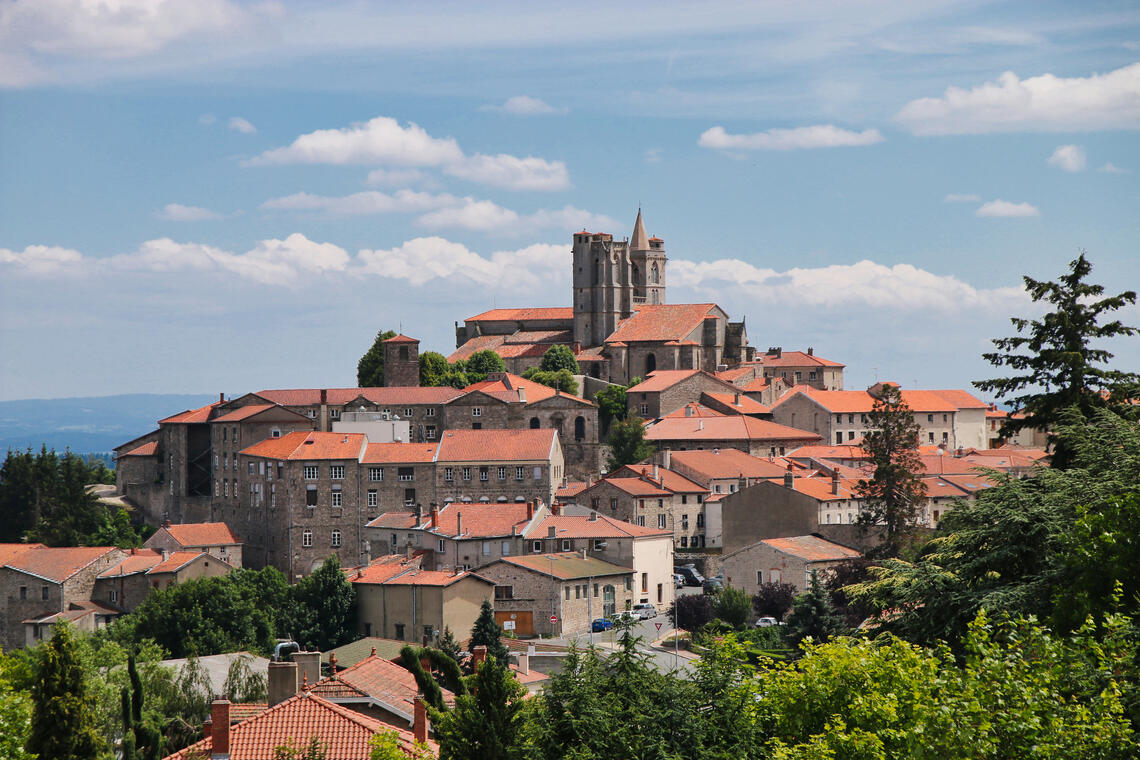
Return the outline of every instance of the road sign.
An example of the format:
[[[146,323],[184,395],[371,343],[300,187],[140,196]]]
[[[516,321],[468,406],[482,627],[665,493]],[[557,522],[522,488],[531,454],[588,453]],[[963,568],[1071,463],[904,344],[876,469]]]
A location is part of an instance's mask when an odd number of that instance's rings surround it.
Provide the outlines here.
[[[557,621],[557,617],[556,615],[552,615],[551,614],[550,619],[551,624],[555,624]]]
[[[515,630],[516,626],[516,621],[512,620],[505,620],[502,626],[504,630]]]
[[[663,623],[659,622],[656,622],[655,625],[657,630],[660,631],[662,627]]]

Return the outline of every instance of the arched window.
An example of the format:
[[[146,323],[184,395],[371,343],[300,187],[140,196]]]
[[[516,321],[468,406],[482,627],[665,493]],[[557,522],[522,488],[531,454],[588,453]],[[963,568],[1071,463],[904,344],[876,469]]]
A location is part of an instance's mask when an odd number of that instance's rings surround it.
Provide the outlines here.
[[[538,429],[540,426],[540,421],[538,417],[532,417],[530,420],[530,429]]]
[[[639,268],[636,264],[632,264],[632,281],[635,285],[640,283],[640,275]]]
[[[586,422],[583,416],[579,416],[575,419],[574,432],[575,441],[580,441],[584,440],[586,433]]]
[[[563,426],[564,420],[561,416],[557,416],[551,419],[552,427],[556,428],[560,437],[563,433]]]
[[[398,351],[399,361],[409,361],[409,352],[407,346],[400,346]]]
[[[657,364],[655,354],[649,353],[646,357],[645,361],[646,375],[650,374],[656,370]]]

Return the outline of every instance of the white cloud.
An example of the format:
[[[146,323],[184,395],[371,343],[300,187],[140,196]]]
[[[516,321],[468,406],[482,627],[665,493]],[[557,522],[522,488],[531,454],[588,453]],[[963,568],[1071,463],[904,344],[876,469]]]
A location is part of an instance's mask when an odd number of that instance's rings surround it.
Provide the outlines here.
[[[1012,300],[1023,297],[1021,289],[1016,287],[981,290],[950,275],[938,275],[904,263],[890,267],[867,260],[848,265],[837,265],[815,268],[794,268],[781,272],[774,269],[757,267],[740,259],[726,259],[704,262],[676,259],[670,262],[670,286],[689,287],[713,297],[724,290],[746,297],[748,303],[772,303],[797,308],[805,306],[844,310],[861,307],[915,311],[957,312],[962,309],[1001,308]]]
[[[1094,74],[1088,77],[1063,78],[1048,74],[1022,80],[1013,72],[1004,72],[997,80],[966,89],[949,86],[942,97],[917,99],[906,104],[894,118],[918,135],[974,134],[1015,131],[1084,131],[1108,129],[1140,129],[1140,62],[1103,74]]]
[[[56,246],[31,245],[18,252],[0,247],[0,264],[7,264],[32,274],[55,274],[82,263],[83,257],[81,253],[75,250]]]
[[[952,203],[967,202],[981,202],[981,196],[974,194],[963,194],[949,193],[944,198],[944,202]]]
[[[452,176],[483,184],[515,190],[559,190],[569,187],[569,176],[564,163],[533,157],[522,158],[505,154],[467,156],[453,138],[434,138],[414,122],[402,127],[394,118],[377,117],[366,122],[339,129],[320,130],[299,136],[288,146],[272,149],[248,161],[246,165],[259,166],[286,164],[358,164],[420,168],[435,167]]]
[[[1112,162],[1107,162],[1097,170],[1100,172],[1116,174],[1130,174],[1131,170],[1115,166]]]
[[[567,205],[563,208],[550,210],[542,209],[530,214],[520,214],[514,210],[502,207],[490,201],[465,198],[461,205],[441,208],[423,215],[417,220],[419,224],[432,229],[462,229],[504,236],[514,236],[545,229],[552,229],[567,234],[582,228],[599,229],[619,229],[618,222],[604,215],[596,214]]]
[[[256,127],[243,117],[230,117],[228,124],[229,129],[240,132],[244,134],[252,134],[257,132]]]
[[[1002,218],[1023,218],[1040,216],[1039,209],[1026,202],[1015,203],[998,199],[984,203],[974,214],[979,217]]]
[[[168,221],[185,222],[215,220],[223,218],[223,215],[205,208],[174,203],[169,203],[163,209],[155,214],[157,218]]]
[[[882,142],[884,138],[878,130],[873,128],[858,132],[843,129],[833,125],[816,125],[789,129],[771,129],[764,132],[736,135],[727,133],[723,127],[715,126],[702,133],[698,141],[700,147],[725,150],[789,150],[834,147],[866,146]]]
[[[1057,147],[1046,162],[1050,165],[1068,172],[1078,172],[1084,170],[1087,164],[1087,158],[1083,146],[1069,144]]]
[[[478,154],[445,166],[444,170],[446,174],[477,183],[514,190],[547,191],[561,190],[570,187],[569,175],[565,164],[560,161],[550,162],[540,158],[532,157],[521,158],[505,154],[491,155]]]
[[[399,187],[428,181],[428,175],[417,169],[374,169],[369,172],[366,178],[366,184],[374,186]]]
[[[198,122],[200,125],[207,126],[213,125],[217,120],[216,116],[211,113],[203,113],[198,118]]]
[[[389,250],[360,250],[358,259],[362,273],[403,280],[417,287],[433,280],[468,281],[490,288],[538,288],[555,276],[564,276],[567,258],[565,245],[536,244],[518,250],[493,252],[488,259],[462,245],[440,237],[415,238]]]
[[[479,108],[484,111],[495,111],[524,116],[562,114],[567,113],[569,109],[564,107],[557,108],[540,99],[522,95],[509,98],[501,105],[484,105]]]
[[[462,200],[448,194],[433,194],[404,189],[391,194],[374,191],[367,191],[339,197],[321,196],[302,192],[265,201],[260,207],[265,210],[322,211],[330,214],[343,216],[391,213],[417,213],[446,206],[460,205]]]
[[[106,265],[116,269],[156,272],[210,271],[228,273],[262,284],[297,287],[304,283],[301,276],[345,271],[351,257],[341,248],[333,244],[312,242],[300,233],[295,233],[282,240],[272,239],[260,241],[255,247],[244,253],[236,254],[210,246],[196,243],[179,243],[168,238],[146,241],[135,253],[115,255],[105,260]]]

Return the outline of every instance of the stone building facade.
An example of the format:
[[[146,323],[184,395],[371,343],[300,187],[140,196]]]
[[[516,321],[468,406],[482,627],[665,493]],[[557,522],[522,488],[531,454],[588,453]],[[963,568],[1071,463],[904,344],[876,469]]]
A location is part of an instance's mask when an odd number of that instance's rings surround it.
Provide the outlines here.
[[[574,496],[574,502],[611,518],[628,522],[638,526],[667,531],[673,536],[675,550],[713,546],[719,543],[708,534],[705,501],[709,494],[707,488],[665,468],[654,465],[629,465],[614,471]]]
[[[812,572],[817,573],[822,583],[827,571],[843,563],[863,557],[861,553],[849,547],[812,535],[761,540],[724,556],[720,565],[725,584],[741,589],[751,596],[755,595],[763,583],[790,583],[799,594],[808,590]]]
[[[708,372],[696,369],[678,370],[660,369],[648,376],[640,383],[627,390],[627,401],[630,411],[640,418],[646,420],[659,419],[683,407],[689,403],[699,401],[705,392],[738,394],[739,389]]]

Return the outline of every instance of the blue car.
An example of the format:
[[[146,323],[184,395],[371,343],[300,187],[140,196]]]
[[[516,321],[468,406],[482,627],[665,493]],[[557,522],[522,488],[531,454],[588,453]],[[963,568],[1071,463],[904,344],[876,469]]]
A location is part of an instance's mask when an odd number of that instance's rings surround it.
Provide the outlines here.
[[[597,618],[592,621],[591,628],[593,632],[604,632],[613,628],[613,623],[611,620],[604,618]]]

